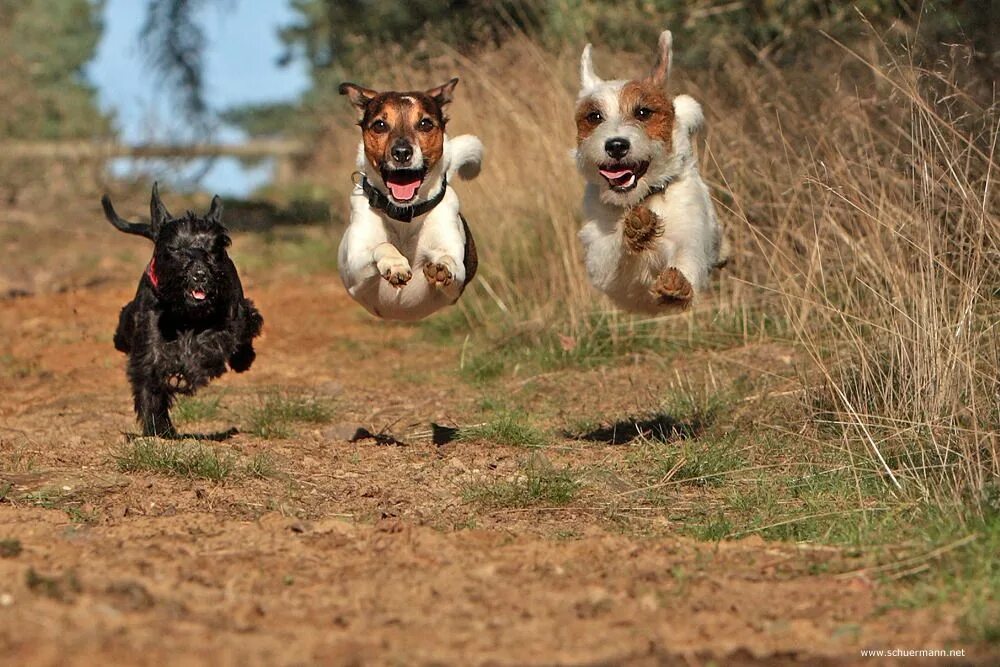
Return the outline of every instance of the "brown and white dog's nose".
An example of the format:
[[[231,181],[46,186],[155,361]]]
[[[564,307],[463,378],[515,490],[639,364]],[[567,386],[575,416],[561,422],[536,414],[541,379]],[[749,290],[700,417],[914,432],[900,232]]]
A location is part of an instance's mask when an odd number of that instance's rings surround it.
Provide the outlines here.
[[[400,139],[395,142],[392,146],[390,152],[391,155],[394,160],[402,165],[407,165],[413,156],[413,148],[407,141]]]
[[[605,151],[610,158],[617,159],[624,158],[628,153],[630,149],[630,143],[627,139],[620,137],[613,137],[615,138],[608,139],[605,144]]]

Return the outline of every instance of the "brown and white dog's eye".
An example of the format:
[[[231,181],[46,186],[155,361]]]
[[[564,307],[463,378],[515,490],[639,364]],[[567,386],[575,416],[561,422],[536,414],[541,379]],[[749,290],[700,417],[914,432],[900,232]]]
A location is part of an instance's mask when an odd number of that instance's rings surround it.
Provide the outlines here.
[[[600,111],[594,110],[587,114],[586,119],[588,122],[594,125],[600,124],[604,119],[602,114]]]
[[[649,120],[653,116],[654,112],[653,110],[647,107],[641,107],[636,110],[634,115],[638,120],[643,121]]]
[[[390,127],[385,121],[381,119],[376,119],[370,126],[370,130],[379,134],[382,134],[389,131]]]
[[[417,129],[422,132],[428,132],[434,129],[434,123],[429,117],[424,117],[419,121],[417,125]]]

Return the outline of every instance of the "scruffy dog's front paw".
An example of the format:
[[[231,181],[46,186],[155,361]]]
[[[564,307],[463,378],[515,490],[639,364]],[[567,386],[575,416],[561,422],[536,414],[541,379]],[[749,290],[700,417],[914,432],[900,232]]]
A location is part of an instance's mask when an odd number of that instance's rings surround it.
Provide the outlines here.
[[[403,258],[393,259],[380,260],[377,267],[381,276],[394,287],[400,288],[407,284],[412,277],[412,272],[408,262]]]
[[[660,273],[651,289],[652,296],[662,305],[673,305],[685,308],[689,306],[694,294],[694,290],[691,284],[681,271],[673,266]]]
[[[166,378],[166,384],[169,390],[178,393],[186,393],[192,390],[191,384],[183,373],[177,372],[170,375]]]
[[[442,287],[446,287],[452,284],[454,277],[451,269],[445,263],[435,262],[429,262],[424,265],[424,274],[430,284],[434,286]]]
[[[653,247],[655,241],[662,233],[660,221],[657,215],[649,209],[643,206],[637,206],[626,211],[622,223],[622,229],[625,246],[628,252],[632,254],[638,254]]]

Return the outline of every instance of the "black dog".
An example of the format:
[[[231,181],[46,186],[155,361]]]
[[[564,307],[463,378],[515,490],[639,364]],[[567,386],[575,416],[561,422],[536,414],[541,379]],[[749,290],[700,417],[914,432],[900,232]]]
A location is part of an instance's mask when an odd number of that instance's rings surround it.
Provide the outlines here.
[[[208,213],[202,218],[190,212],[176,219],[164,208],[155,183],[152,192],[150,225],[131,223],[119,218],[106,194],[101,200],[106,217],[118,230],[152,239],[155,245],[152,259],[140,280],[135,298],[122,309],[114,339],[116,349],[128,355],[128,375],[133,391],[135,408],[145,436],[178,437],[168,413],[176,393],[190,394],[226,372],[226,363],[237,373],[248,370],[256,357],[251,340],[260,333],[263,319],[251,301],[245,298],[236,268],[226,251],[231,239],[221,222],[222,206],[218,195],[213,199]]]

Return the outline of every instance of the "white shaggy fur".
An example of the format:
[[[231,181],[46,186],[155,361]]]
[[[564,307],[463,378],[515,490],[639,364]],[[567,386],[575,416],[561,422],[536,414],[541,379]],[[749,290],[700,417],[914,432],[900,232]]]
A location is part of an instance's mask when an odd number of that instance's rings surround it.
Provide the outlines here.
[[[457,301],[466,282],[465,256],[466,236],[459,214],[459,199],[451,184],[456,174],[465,179],[474,178],[479,172],[483,155],[483,145],[476,136],[464,135],[449,139],[446,134],[441,158],[424,180],[413,203],[423,202],[440,192],[444,175],[448,177],[449,185],[442,201],[429,212],[408,222],[400,222],[371,207],[359,184],[350,195],[351,214],[350,223],[341,241],[338,254],[339,272],[349,294],[372,314],[386,319],[417,320]],[[453,277],[451,284],[444,287],[432,286],[421,273],[426,263],[441,263],[448,267]],[[386,190],[379,171],[370,166],[361,143],[358,154],[357,167],[377,189]],[[411,277],[402,287],[393,286],[384,278],[386,274]]]
[[[624,310],[656,314],[680,306],[676,303],[663,305],[650,290],[660,273],[671,267],[677,268],[698,292],[707,288],[711,269],[720,263],[721,230],[708,189],[701,179],[691,138],[704,122],[701,106],[688,95],[675,96],[672,102],[676,120],[672,131],[672,146],[647,135],[642,124],[619,110],[619,95],[627,80],[601,80],[593,67],[591,45],[587,45],[581,57],[581,88],[578,101],[591,100],[600,108],[604,121],[582,141],[575,152],[577,166],[587,181],[583,205],[585,223],[579,233],[585,252],[585,263],[591,282]],[[632,146],[628,158],[650,163],[634,189],[624,193],[612,190],[597,168],[606,161],[605,142],[612,137],[626,138]],[[628,209],[641,203],[658,216],[663,225],[654,247],[638,254],[629,253],[623,240],[622,219]],[[660,39],[663,86],[668,75],[672,53],[670,32],[665,30]],[[667,188],[661,193],[650,195],[651,191],[664,184]]]

